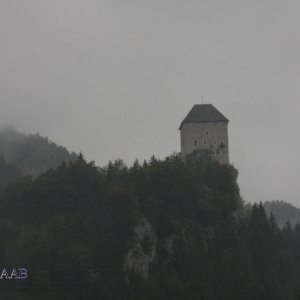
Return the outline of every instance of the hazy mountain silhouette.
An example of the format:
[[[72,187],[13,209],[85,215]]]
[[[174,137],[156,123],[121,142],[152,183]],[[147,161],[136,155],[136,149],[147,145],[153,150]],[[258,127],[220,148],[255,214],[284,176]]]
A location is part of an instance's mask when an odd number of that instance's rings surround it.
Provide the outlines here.
[[[264,203],[264,207],[266,212],[269,216],[271,214],[274,216],[279,227],[284,227],[288,221],[290,225],[295,226],[297,222],[300,222],[300,209],[295,207],[287,202],[277,200],[275,201],[268,201]]]
[[[0,129],[0,157],[2,157],[5,163],[18,168],[23,175],[37,175],[42,173],[49,169],[58,167],[63,161],[67,162],[76,160],[78,156],[74,153],[70,153],[65,147],[59,146],[45,137],[41,137],[38,133],[28,135],[21,133],[10,127]]]

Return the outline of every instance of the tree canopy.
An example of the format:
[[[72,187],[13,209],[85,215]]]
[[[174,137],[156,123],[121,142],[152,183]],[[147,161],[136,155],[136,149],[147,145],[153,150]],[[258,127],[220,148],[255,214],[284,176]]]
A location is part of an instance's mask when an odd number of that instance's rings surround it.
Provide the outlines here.
[[[300,226],[292,227],[287,225],[281,231],[272,217],[268,217],[262,205],[254,205],[246,214],[244,204],[240,197],[237,181],[238,171],[230,165],[220,165],[206,153],[196,153],[183,160],[177,153],[162,160],[153,157],[142,163],[136,162],[128,168],[121,160],[108,163],[105,167],[97,168],[93,162],[87,163],[81,154],[76,161],[63,164],[35,178],[25,177],[3,189],[0,195],[0,265],[10,268],[21,266],[28,268],[29,278],[23,281],[0,281],[0,296],[15,299],[141,299],[149,300],[170,299],[239,300],[298,299],[300,283]]]

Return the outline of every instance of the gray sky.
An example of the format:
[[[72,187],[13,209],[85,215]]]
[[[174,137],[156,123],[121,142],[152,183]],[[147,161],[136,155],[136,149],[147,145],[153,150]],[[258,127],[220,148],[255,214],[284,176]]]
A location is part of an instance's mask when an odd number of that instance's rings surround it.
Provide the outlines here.
[[[122,158],[130,164],[136,158],[147,159],[153,154],[161,158],[180,149],[178,126],[194,103],[201,103],[201,94],[204,94],[204,102],[213,104],[229,119],[230,159],[240,173],[239,182],[244,199],[250,202],[281,199],[300,206],[299,162],[300,146],[299,130],[300,94],[300,34],[300,1],[256,0],[218,0],[60,0],[0,0],[0,124],[12,123],[19,131],[30,133],[38,132],[76,152],[82,151],[88,160],[95,160],[97,164],[104,165],[109,159]]]

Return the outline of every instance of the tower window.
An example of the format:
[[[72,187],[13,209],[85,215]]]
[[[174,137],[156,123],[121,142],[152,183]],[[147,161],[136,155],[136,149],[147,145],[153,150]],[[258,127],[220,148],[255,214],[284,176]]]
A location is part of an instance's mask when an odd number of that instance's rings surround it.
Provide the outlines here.
[[[206,132],[206,135],[210,134],[209,133],[208,129]]]
[[[205,140],[207,139],[203,140],[203,144],[206,145],[207,144],[207,140]]]
[[[193,145],[194,143],[194,147],[197,147],[198,143],[197,140],[194,140]]]
[[[217,142],[214,138],[213,143],[215,146],[217,143]]]
[[[225,148],[225,144],[223,138],[220,142],[220,148],[223,149]]]

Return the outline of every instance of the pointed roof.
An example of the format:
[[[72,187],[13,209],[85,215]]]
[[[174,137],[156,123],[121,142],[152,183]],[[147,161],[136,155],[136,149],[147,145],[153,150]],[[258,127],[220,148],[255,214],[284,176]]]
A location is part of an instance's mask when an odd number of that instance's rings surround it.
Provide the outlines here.
[[[180,126],[179,130],[181,129],[183,124],[186,123],[192,123],[213,122],[228,122],[230,121],[211,104],[201,104],[199,105],[194,105],[193,107],[182,122]]]

